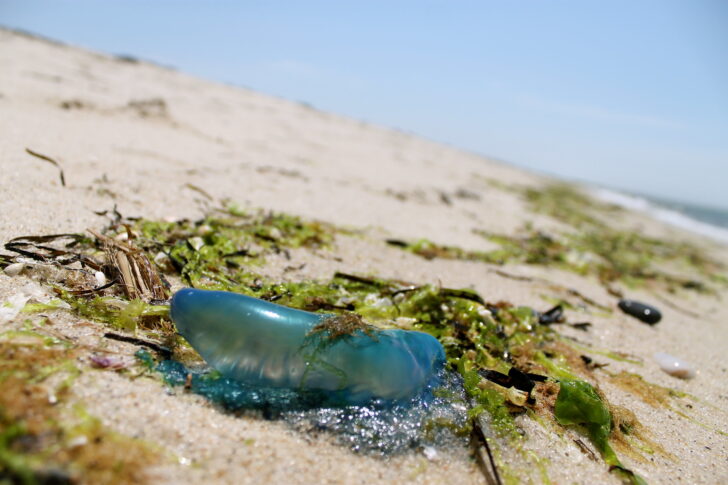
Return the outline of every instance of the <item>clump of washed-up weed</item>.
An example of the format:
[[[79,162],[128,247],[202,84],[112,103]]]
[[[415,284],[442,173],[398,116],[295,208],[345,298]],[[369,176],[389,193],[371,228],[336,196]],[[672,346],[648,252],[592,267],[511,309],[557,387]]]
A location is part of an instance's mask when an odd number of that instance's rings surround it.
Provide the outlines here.
[[[159,454],[141,442],[111,431],[73,402],[71,385],[80,371],[76,366],[77,349],[48,340],[46,336],[26,331],[21,333],[5,333],[0,336],[0,449],[0,481],[24,484],[47,483],[146,483],[145,468],[160,461]]]
[[[466,250],[453,246],[440,245],[428,240],[409,242],[389,239],[388,243],[428,259],[437,258],[467,260],[496,264],[529,264],[553,267],[596,278],[606,286],[618,281],[631,287],[644,286],[658,286],[672,292],[681,289],[712,293],[715,285],[725,286],[728,282],[725,265],[711,257],[699,247],[684,241],[669,241],[647,236],[635,231],[619,229],[609,221],[620,216],[620,209],[615,206],[598,202],[569,185],[553,184],[540,189],[528,187],[520,192],[534,212],[545,214],[571,227],[570,231],[549,234],[535,229],[528,224],[516,235],[494,234],[477,228],[474,232],[497,244],[499,248],[487,251]]]

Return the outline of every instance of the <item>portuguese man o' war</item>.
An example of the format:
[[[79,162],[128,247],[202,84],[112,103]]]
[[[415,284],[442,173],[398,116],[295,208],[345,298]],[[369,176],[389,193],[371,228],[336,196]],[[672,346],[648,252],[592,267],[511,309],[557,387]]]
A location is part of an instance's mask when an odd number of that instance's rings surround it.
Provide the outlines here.
[[[182,289],[174,295],[171,305],[171,316],[178,330],[208,363],[226,377],[257,386],[286,388],[305,391],[321,391],[346,404],[363,404],[376,399],[394,402],[408,400],[435,383],[445,361],[444,349],[435,338],[425,333],[398,329],[358,329],[347,335],[333,336],[326,331],[319,331],[317,325],[336,316],[329,314],[320,314],[294,309],[244,295],[220,291]]]

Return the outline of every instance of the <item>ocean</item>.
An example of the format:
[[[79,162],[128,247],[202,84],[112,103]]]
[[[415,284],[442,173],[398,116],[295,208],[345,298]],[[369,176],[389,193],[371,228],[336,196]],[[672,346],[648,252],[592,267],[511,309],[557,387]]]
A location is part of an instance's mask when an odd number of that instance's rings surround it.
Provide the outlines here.
[[[720,242],[728,243],[728,209],[717,208],[643,195],[630,194],[600,187],[592,187],[590,191],[595,197],[603,201],[616,204],[623,207],[645,213],[657,219],[672,225],[703,235]]]

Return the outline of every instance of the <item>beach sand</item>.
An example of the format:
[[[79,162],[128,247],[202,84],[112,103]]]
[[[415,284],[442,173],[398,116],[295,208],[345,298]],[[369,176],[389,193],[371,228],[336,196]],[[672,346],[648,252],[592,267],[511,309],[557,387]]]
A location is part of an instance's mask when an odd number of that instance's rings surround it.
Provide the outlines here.
[[[400,132],[317,110],[310,106],[200,79],[156,65],[100,54],[0,29],[0,242],[20,236],[84,231],[103,227],[109,219],[95,213],[115,208],[125,216],[169,220],[198,218],[227,199],[245,207],[285,212],[358,230],[357,237],[337,236],[334,249],[321,251],[292,250],[291,261],[274,261],[262,271],[288,279],[329,278],[336,270],[456,288],[472,288],[490,301],[505,300],[542,309],[549,307],[543,296],[558,296],[544,281],[575,290],[613,309],[617,301],[595,278],[539,266],[515,264],[500,266],[477,262],[439,259],[427,260],[384,243],[387,238],[407,240],[429,239],[439,244],[475,250],[491,249],[493,244],[474,233],[474,229],[514,235],[527,223],[544,231],[562,231],[564,223],[532,210],[520,195],[507,187],[540,187],[552,180],[502,163]],[[164,483],[483,483],[483,477],[467,448],[454,448],[431,460],[419,450],[387,458],[354,453],[323,435],[311,435],[293,430],[283,422],[226,413],[197,396],[165,388],[158,378],[139,378],[86,366],[73,385],[73,396],[112,430],[154,444],[168,459],[147,471],[149,476]],[[651,483],[728,483],[728,356],[728,309],[725,286],[716,295],[630,290],[629,297],[654,303],[663,311],[663,322],[651,327],[617,311],[610,313],[568,309],[573,320],[589,320],[593,325],[587,333],[566,327],[560,331],[596,348],[625,352],[643,364],[605,359],[608,372],[636,372],[650,382],[696,396],[676,401],[680,412],[650,405],[618,387],[605,374],[595,373],[599,386],[612,403],[632,409],[655,441],[674,456],[646,453],[644,461],[625,455],[622,460]],[[601,460],[593,461],[574,442],[576,431],[559,437],[523,416],[518,421],[529,437],[529,447],[547,459],[545,468],[552,483],[621,483]],[[665,239],[689,241],[720,261],[728,263],[727,247],[627,211],[618,211],[608,224]],[[53,331],[91,349],[97,345],[130,357],[139,347],[102,338],[105,327],[60,310],[52,313]],[[651,357],[662,350],[692,363],[699,372],[693,380],[680,380],[663,373]],[[0,274],[0,302],[35,284],[31,277]],[[66,180],[62,186],[58,168],[26,153],[27,148],[58,160]],[[8,329],[22,326],[22,316],[0,324]],[[530,281],[505,277],[503,273],[532,277]],[[304,266],[288,273],[283,265]]]

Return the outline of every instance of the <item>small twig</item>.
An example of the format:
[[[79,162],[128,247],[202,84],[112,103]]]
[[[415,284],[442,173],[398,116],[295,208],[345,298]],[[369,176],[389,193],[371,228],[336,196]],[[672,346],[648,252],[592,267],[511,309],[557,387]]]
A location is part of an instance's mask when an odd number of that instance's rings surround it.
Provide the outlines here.
[[[568,323],[568,325],[579,330],[586,331],[587,331],[590,326],[593,325],[589,322],[578,322],[576,323]]]
[[[23,236],[15,238],[7,242],[4,247],[8,250],[43,263],[59,265],[63,266],[71,264],[77,261],[96,270],[100,269],[100,264],[80,252],[76,252],[67,248],[73,248],[86,238],[81,234],[70,234],[57,234],[42,236]],[[69,240],[63,244],[64,249],[41,244],[41,243],[58,242],[65,239]]]
[[[605,305],[599,303],[583,294],[576,289],[553,283],[543,278],[526,276],[509,273],[499,269],[490,269],[489,271],[494,273],[499,276],[520,281],[541,283],[547,287],[556,291],[564,291],[570,295],[579,298],[584,303],[611,313],[612,309]]]
[[[483,298],[479,294],[474,291],[470,290],[462,289],[440,288],[439,293],[444,296],[465,299],[476,302],[480,304],[485,306],[486,304]]]
[[[306,265],[306,263],[301,263],[300,265],[296,266],[288,266],[284,267],[283,272],[299,271],[303,269]]]
[[[480,424],[480,418],[476,417],[471,421],[473,422],[472,441],[477,453],[476,457],[484,476],[489,484],[494,485],[502,485],[502,481],[499,474],[498,469],[487,438]],[[487,463],[483,455],[483,448],[487,457]]]
[[[530,282],[535,281],[533,277],[524,276],[511,273],[498,269],[489,269],[489,271],[498,275],[499,276],[520,281],[525,281]]]
[[[81,290],[71,290],[70,293],[77,296],[86,296],[100,292],[116,284],[118,282],[115,280],[111,280],[111,281],[101,286],[89,289]]]
[[[165,358],[170,358],[172,355],[172,351],[168,348],[161,345],[155,342],[135,337],[118,334],[110,332],[106,332],[102,337],[147,347],[159,353]]]
[[[679,312],[691,317],[696,318],[702,317],[699,314],[683,308],[675,304],[666,298],[656,293],[652,294],[663,303],[669,307]]]
[[[360,276],[342,272],[337,272],[334,274],[334,278],[338,278],[345,279],[350,281],[369,285],[378,287],[382,287],[383,285],[382,283],[370,278]]]
[[[40,159],[48,162],[54,165],[58,168],[60,174],[60,178],[61,184],[64,188],[66,186],[65,182],[65,178],[63,170],[58,162],[54,159],[50,157],[34,151],[26,147],[25,150],[27,153]]]
[[[201,188],[195,185],[190,183],[187,183],[183,186],[185,187],[196,192],[200,194],[208,200],[213,202],[213,197],[204,190]]]
[[[390,245],[403,248],[406,248],[410,245],[405,241],[397,239],[386,239],[385,242]]]
[[[573,288],[567,288],[560,285],[552,285],[552,287],[561,289],[565,289],[569,294],[574,296],[582,300],[585,304],[591,305],[607,312],[612,312],[612,308],[601,304],[586,296],[577,290]]]
[[[585,454],[593,461],[598,461],[598,460],[594,452],[589,448],[586,445],[581,439],[573,439],[574,443],[579,447],[580,451],[581,451]]]

